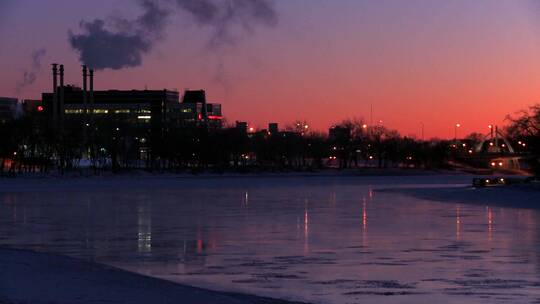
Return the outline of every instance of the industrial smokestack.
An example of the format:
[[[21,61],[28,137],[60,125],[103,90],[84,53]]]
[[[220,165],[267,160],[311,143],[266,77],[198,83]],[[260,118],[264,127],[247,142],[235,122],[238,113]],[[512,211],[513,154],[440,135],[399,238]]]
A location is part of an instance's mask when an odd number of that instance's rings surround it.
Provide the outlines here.
[[[64,97],[65,99],[64,84],[64,65],[60,65],[60,78],[59,99],[59,107],[60,131],[63,132],[64,124],[65,106],[65,102]]]
[[[87,71],[88,71],[86,64],[82,66],[83,70],[82,69],[83,73],[83,113],[85,114],[85,118],[88,112],[87,101],[87,79],[88,75]]]
[[[89,102],[90,104],[90,118],[91,124],[93,127],[93,123],[94,105],[94,70],[92,69],[89,70],[90,82],[89,84],[90,88]]]
[[[94,107],[94,70],[92,69],[89,70],[90,82],[90,105],[91,113],[93,113]]]
[[[83,64],[83,117],[83,140],[86,145],[87,136],[88,122],[88,117],[87,96],[87,66]]]
[[[52,64],[53,78],[53,98],[52,111],[52,115],[53,127],[56,128],[57,124],[57,119],[58,107],[57,109],[58,103],[58,64],[54,63]]]

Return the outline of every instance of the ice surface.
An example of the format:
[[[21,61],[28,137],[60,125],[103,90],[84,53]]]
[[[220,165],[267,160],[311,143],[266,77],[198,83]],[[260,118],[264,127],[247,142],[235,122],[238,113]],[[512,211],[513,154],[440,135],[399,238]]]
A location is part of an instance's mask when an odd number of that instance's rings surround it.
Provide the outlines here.
[[[472,181],[470,176],[397,177],[251,178],[140,178],[5,180],[0,185],[0,245],[61,254],[106,264],[167,280],[217,290],[241,292],[315,303],[497,303],[529,303],[540,299],[540,211],[533,208],[511,208],[504,204],[478,201],[473,204],[464,204],[466,195],[441,202],[433,194],[461,192]],[[504,194],[510,202],[513,198],[512,191]],[[399,189],[399,191],[375,191],[380,189]],[[411,188],[422,188],[426,192],[422,193]]]
[[[7,304],[19,304],[23,303],[72,304],[106,303],[115,304],[126,303],[135,304],[160,303],[207,304],[293,304],[271,299],[239,294],[219,293],[169,282],[135,274],[99,264],[86,262],[62,256],[18,250],[0,249],[0,303]]]

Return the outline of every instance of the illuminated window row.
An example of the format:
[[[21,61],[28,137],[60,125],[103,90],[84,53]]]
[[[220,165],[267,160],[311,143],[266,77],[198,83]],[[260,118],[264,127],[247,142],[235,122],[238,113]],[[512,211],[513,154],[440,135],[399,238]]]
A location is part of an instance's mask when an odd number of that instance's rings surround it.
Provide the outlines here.
[[[111,112],[115,114],[128,114],[132,112],[132,110],[128,109],[119,109],[115,110],[101,109],[94,109],[93,112],[95,114],[107,114]],[[66,109],[65,112],[67,114],[83,114],[85,110],[81,109]],[[151,110],[140,110],[138,111],[134,110],[133,113],[144,114],[151,114]]]

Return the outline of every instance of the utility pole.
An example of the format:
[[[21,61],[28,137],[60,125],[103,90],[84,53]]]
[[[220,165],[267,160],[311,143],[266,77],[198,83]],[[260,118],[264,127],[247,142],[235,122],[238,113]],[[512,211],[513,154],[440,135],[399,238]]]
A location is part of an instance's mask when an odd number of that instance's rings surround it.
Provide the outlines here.
[[[458,128],[462,127],[461,126],[461,124],[460,123],[456,123],[455,126],[455,142],[457,142],[458,134]]]
[[[373,126],[373,104],[370,104],[370,125]]]

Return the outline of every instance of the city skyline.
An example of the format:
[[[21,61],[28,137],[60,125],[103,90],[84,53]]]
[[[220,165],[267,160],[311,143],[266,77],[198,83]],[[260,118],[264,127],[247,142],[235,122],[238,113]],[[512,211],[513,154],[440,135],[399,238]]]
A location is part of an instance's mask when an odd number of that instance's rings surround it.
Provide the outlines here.
[[[223,103],[225,110],[224,115],[229,121],[246,120],[255,126],[264,128],[268,122],[276,121],[282,125],[305,119],[313,129],[324,131],[332,124],[347,118],[362,117],[369,123],[372,105],[374,122],[381,120],[386,126],[419,138],[423,128],[425,138],[438,137],[451,138],[455,136],[455,124],[460,123],[460,136],[473,132],[488,132],[489,124],[502,125],[506,116],[538,102],[537,88],[540,84],[540,35],[540,14],[534,1],[456,1],[447,3],[384,1],[372,2],[344,1],[312,1],[308,8],[305,2],[269,1],[275,14],[259,23],[250,24],[243,30],[244,23],[231,24],[230,41],[215,43],[218,28],[200,23],[194,16],[179,12],[169,19],[150,50],[143,53],[140,65],[115,70],[105,69],[96,72],[96,89],[176,89],[181,92],[186,88],[207,90],[210,101]],[[81,84],[79,54],[69,43],[69,36],[84,34],[84,29],[79,27],[80,21],[90,22],[98,17],[109,21],[109,16],[131,20],[141,15],[141,9],[131,1],[122,0],[87,3],[83,1],[58,1],[51,3],[30,0],[7,1],[0,5],[0,63],[6,68],[0,76],[0,95],[34,99],[50,89],[49,63],[65,62],[67,83]],[[23,72],[36,72],[35,80]]]

